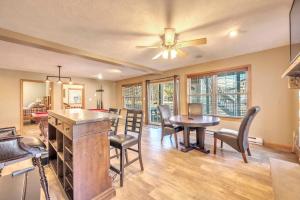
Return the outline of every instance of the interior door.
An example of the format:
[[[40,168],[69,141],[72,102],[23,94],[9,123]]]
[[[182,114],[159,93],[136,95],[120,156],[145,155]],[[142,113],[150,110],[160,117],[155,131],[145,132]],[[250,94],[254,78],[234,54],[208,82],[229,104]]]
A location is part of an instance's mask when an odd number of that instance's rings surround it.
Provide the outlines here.
[[[150,83],[148,89],[148,114],[149,124],[153,124],[158,125],[160,124],[160,117],[158,109],[159,104],[160,105],[169,105],[170,109],[171,109],[171,113],[174,113],[174,82],[175,81],[171,80],[169,81]]]

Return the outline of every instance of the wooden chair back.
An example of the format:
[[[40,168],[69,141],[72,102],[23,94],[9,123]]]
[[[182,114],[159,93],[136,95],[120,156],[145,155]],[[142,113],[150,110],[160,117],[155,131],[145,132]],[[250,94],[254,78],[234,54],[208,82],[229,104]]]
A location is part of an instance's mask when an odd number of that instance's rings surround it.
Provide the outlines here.
[[[204,106],[200,103],[188,103],[188,115],[202,115],[203,113],[203,107],[201,106]]]
[[[247,149],[249,145],[248,142],[248,137],[250,126],[251,125],[253,120],[257,114],[260,110],[260,107],[258,106],[252,106],[247,112],[247,113],[243,119],[240,126],[238,134],[238,141],[239,147],[244,149],[245,150]]]
[[[169,105],[159,105],[158,108],[160,114],[161,122],[161,126],[164,127],[166,126],[164,125],[171,125],[170,121],[169,120],[170,116],[171,118],[171,111]]]
[[[142,133],[143,119],[143,111],[141,110],[128,109],[127,112],[126,117],[125,134],[127,134],[129,132],[138,134],[139,139],[140,141]]]

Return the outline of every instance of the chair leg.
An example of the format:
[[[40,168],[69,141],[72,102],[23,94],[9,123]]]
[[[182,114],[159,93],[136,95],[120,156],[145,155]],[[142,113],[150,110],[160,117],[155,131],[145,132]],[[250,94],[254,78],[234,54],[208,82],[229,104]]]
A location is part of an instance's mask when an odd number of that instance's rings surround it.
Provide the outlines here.
[[[117,159],[119,159],[119,155],[118,150],[119,149],[115,148],[115,151]]]
[[[248,163],[247,158],[245,153],[246,152],[242,153],[242,156],[245,163]]]
[[[221,139],[221,148],[223,148],[223,141]]]
[[[163,143],[164,135],[164,133],[162,129],[161,136],[161,143]]]
[[[50,200],[50,197],[48,187],[48,183],[45,173],[44,168],[41,163],[41,159],[40,157],[38,158],[34,158],[32,159],[33,163],[33,165],[38,167],[40,176],[40,181],[42,188],[44,192],[45,198],[46,200]]]
[[[138,153],[140,165],[141,171],[144,171],[143,163],[142,158],[141,146],[139,143],[138,148]]]
[[[129,161],[128,156],[128,152],[126,148],[125,151],[126,165]]]
[[[248,146],[247,150],[248,156],[251,156],[250,148]]]
[[[214,154],[216,154],[217,142],[217,138],[214,138]]]
[[[175,131],[174,135],[175,141],[176,149],[178,149],[178,142],[177,133]]]
[[[120,152],[120,187],[123,187],[124,173],[124,156],[125,152],[123,148],[122,148]]]

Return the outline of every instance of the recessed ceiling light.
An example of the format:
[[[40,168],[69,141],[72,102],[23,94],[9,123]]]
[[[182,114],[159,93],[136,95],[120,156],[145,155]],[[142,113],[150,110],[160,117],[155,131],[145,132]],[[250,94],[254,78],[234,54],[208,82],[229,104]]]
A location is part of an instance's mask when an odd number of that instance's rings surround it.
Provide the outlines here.
[[[123,72],[119,69],[109,69],[109,72],[116,73],[120,73]]]
[[[238,31],[236,30],[231,31],[229,33],[229,37],[232,38],[236,37],[238,35]]]
[[[102,74],[98,74],[97,77],[99,80],[103,78]]]

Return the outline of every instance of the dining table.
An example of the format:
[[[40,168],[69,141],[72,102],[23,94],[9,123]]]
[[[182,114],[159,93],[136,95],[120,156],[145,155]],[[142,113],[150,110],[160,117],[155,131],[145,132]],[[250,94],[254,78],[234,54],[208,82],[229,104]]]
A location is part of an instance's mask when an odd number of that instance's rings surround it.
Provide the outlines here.
[[[207,127],[211,126],[215,126],[219,124],[220,122],[220,118],[215,116],[207,115],[176,115],[169,118],[170,122],[179,126],[183,126],[183,148],[181,148],[181,151],[186,152],[195,149],[204,153],[209,153],[210,151],[206,149],[205,148],[205,132]],[[190,130],[196,130],[196,143],[191,145],[190,140]]]

